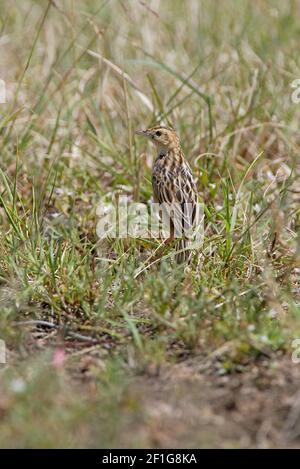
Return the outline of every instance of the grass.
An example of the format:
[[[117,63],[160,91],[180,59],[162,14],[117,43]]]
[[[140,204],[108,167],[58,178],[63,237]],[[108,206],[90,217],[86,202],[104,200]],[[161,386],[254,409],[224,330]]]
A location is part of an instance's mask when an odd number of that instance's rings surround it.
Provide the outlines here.
[[[8,349],[8,364],[1,367],[0,440],[1,447],[210,446],[224,447],[297,445],[298,429],[285,427],[294,404],[269,409],[268,398],[277,406],[277,380],[290,386],[281,388],[279,401],[292,400],[297,366],[291,362],[292,340],[299,337],[299,106],[291,101],[291,82],[299,76],[297,2],[229,1],[225,3],[167,0],[163,2],[81,1],[40,1],[4,2],[0,6],[0,78],[6,82],[7,102],[0,105],[0,236],[0,328]],[[96,235],[98,203],[125,193],[132,201],[149,202],[151,195],[151,165],[153,149],[134,136],[134,130],[161,120],[177,129],[195,176],[205,210],[205,240],[190,269],[172,265],[166,250],[160,262],[150,263],[158,243],[140,239],[99,240]],[[238,417],[227,414],[228,399],[222,398],[220,408],[215,406],[220,386],[224,386],[224,395],[233,400],[236,392],[230,388],[239,379],[241,389],[251,388],[253,402],[267,411],[256,410],[257,419],[241,430]],[[261,429],[274,424],[278,432],[262,434]],[[229,432],[216,422],[218,418],[228,420]],[[199,409],[210,409],[206,421]],[[236,396],[237,416],[243,414]],[[262,393],[259,382],[268,382]]]

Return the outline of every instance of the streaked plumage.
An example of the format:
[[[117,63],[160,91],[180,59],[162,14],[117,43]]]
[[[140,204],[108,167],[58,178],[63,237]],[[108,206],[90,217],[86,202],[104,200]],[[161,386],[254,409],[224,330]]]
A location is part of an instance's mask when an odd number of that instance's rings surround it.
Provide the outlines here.
[[[139,131],[138,134],[143,135],[151,139],[158,148],[158,154],[153,166],[152,177],[152,183],[155,202],[156,201],[164,205],[164,210],[176,212],[171,225],[171,238],[183,236],[176,247],[178,251],[185,249],[185,250],[176,254],[176,258],[177,262],[182,262],[190,257],[190,252],[187,248],[191,242],[191,238],[187,233],[188,230],[193,230],[197,224],[197,209],[198,195],[191,169],[183,154],[178,136],[173,129],[161,126],[156,126],[143,131]]]

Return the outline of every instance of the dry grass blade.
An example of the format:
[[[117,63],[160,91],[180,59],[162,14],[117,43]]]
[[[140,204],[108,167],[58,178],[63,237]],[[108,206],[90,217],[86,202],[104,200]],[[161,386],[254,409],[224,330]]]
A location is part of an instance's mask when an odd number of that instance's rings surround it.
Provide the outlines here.
[[[154,111],[153,106],[150,100],[139,88],[137,84],[133,81],[131,77],[118,66],[100,54],[91,50],[87,50],[87,53],[92,56],[102,61],[118,74],[119,76],[123,78],[133,87],[134,91],[139,98],[148,109],[152,112]]]

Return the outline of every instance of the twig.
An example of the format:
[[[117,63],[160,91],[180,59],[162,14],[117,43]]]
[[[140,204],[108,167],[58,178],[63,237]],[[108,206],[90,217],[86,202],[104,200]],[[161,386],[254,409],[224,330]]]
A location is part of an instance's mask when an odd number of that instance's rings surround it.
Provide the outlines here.
[[[20,321],[13,323],[17,326],[29,326],[33,325],[46,327],[58,330],[62,330],[66,333],[65,334],[70,336],[81,341],[93,343],[98,343],[99,341],[100,340],[94,338],[77,333],[68,329],[68,326],[63,325],[61,326],[47,321],[41,320],[29,320],[27,321]]]

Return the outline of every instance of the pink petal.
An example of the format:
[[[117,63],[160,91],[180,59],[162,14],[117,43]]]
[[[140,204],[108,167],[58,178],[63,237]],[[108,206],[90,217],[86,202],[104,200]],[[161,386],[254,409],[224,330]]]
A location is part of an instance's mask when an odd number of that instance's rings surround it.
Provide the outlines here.
[[[54,368],[60,368],[64,365],[65,357],[65,353],[64,349],[60,348],[57,348],[54,352],[52,360],[52,363],[51,363]]]

